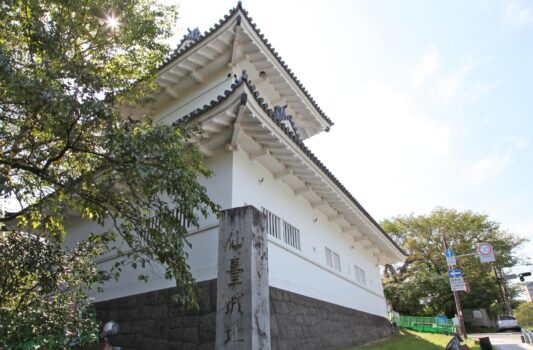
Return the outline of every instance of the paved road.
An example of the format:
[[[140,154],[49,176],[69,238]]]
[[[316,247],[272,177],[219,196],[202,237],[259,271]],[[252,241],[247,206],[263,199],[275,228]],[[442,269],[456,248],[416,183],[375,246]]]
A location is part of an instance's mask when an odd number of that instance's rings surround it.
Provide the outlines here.
[[[512,332],[514,333],[498,333],[476,334],[469,334],[469,338],[489,337],[493,348],[500,350],[533,350],[533,345],[529,344],[523,344],[520,337],[521,333]]]

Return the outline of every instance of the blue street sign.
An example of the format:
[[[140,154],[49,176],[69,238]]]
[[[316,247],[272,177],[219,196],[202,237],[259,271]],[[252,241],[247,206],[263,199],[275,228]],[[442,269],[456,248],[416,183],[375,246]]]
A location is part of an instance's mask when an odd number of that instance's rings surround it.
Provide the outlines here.
[[[449,278],[458,278],[463,276],[462,271],[460,268],[456,268],[456,269],[449,270],[448,273]]]
[[[449,249],[446,250],[444,255],[447,257],[451,257],[456,255],[455,254],[453,250]]]

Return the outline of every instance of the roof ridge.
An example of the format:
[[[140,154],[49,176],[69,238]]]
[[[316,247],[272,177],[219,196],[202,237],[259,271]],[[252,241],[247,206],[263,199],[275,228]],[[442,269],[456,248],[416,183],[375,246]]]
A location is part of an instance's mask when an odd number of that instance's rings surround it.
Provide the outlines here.
[[[163,62],[157,70],[161,70],[169,64],[175,59],[182,55],[214,33],[216,30],[228,22],[231,17],[236,13],[239,8],[244,11],[242,8],[241,2],[239,1],[238,5],[229,10],[229,14],[224,15],[224,17],[217,23],[202,34],[201,32],[198,40],[192,42],[180,50],[180,46],[184,43],[187,38],[187,34],[184,35],[174,50],[165,58]]]
[[[208,104],[189,113],[172,124],[176,126],[180,124],[188,122],[200,115],[219,105],[227,99],[242,85],[246,85],[252,94],[255,100],[263,110],[274,122],[309,158],[314,163],[322,170],[325,174],[356,206],[400,252],[407,256],[406,252],[401,248],[377,222],[357,200],[350,192],[304,143],[299,137],[286,126],[274,117],[274,112],[260,95],[254,84],[249,80],[245,70],[240,77],[234,80],[229,90],[225,90],[223,94],[218,96],[216,100],[213,100]]]

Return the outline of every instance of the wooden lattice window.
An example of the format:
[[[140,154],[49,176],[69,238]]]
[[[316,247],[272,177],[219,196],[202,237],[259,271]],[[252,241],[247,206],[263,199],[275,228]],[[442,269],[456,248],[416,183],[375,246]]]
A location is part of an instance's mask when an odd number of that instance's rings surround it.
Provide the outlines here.
[[[340,258],[339,254],[326,247],[325,246],[326,264],[326,265],[340,272],[341,270]]]
[[[264,208],[263,207],[263,212],[266,216],[266,229],[268,234],[273,237],[298,250],[301,250],[300,231],[299,229],[287,222],[282,219],[271,212]]]

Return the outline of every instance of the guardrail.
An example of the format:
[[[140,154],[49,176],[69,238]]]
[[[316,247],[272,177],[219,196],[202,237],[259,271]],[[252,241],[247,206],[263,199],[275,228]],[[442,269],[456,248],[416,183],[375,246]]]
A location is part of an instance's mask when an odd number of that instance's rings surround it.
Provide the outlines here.
[[[529,344],[533,344],[533,331],[529,330],[522,330],[522,342],[525,343]]]

